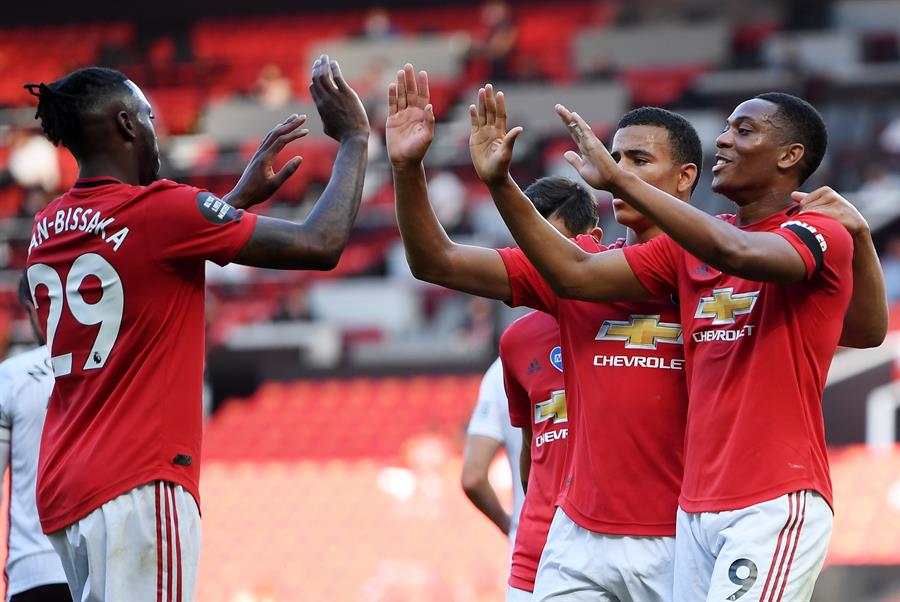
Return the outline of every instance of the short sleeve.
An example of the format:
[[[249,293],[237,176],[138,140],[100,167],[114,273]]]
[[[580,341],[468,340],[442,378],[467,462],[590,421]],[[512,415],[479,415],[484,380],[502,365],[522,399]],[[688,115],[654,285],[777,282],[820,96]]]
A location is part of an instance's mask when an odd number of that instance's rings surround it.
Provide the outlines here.
[[[521,249],[517,248],[504,248],[498,250],[507,270],[512,295],[510,305],[514,307],[525,306],[556,316],[558,309],[558,298]]]
[[[157,259],[164,262],[176,262],[184,260],[211,260],[222,266],[232,261],[250,237],[256,222],[256,216],[234,208],[208,191],[166,181],[153,191],[148,200],[147,218],[154,242],[153,247]]]
[[[514,352],[509,346],[510,344],[505,337],[501,337],[500,346],[500,357],[503,367],[503,381],[508,404],[510,424],[518,428],[523,428],[532,424],[531,411],[531,402],[527,391],[522,385],[512,367],[511,357]]]
[[[853,242],[845,227],[828,215],[811,212],[801,214],[783,223],[774,233],[785,239],[797,252],[803,260],[806,267],[807,281],[817,275],[821,273],[823,285],[830,288],[836,288],[841,276],[845,274],[848,265],[852,262]]]
[[[15,384],[11,374],[7,366],[0,366],[0,442],[9,441],[12,424],[11,408],[12,406],[12,396],[15,395]]]
[[[503,372],[501,360],[498,358],[485,373],[479,389],[478,399],[467,429],[467,434],[485,436],[502,443],[506,441],[505,435],[509,421],[506,399],[503,382]]]
[[[655,297],[662,297],[677,291],[679,255],[684,252],[671,238],[665,235],[660,235],[647,242],[623,247],[624,256],[630,267],[641,284]]]

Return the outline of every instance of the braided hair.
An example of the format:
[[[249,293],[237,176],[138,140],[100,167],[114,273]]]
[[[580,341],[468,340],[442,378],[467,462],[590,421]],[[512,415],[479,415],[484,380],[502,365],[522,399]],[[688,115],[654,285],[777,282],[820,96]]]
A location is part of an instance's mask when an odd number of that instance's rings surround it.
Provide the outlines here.
[[[128,78],[119,71],[98,67],[90,67],[77,70],[51,83],[29,83],[24,86],[32,95],[39,98],[35,118],[40,120],[42,129],[47,138],[55,145],[61,144],[71,150],[78,147],[83,129],[83,121],[85,113],[93,109],[111,95],[122,90],[123,84]]]

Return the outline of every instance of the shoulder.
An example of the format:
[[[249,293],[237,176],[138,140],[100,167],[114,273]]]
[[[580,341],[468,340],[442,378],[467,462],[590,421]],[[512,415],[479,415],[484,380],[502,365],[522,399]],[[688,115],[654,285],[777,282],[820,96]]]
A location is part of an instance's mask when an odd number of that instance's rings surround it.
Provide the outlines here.
[[[26,383],[28,378],[51,377],[50,370],[46,363],[49,355],[45,346],[42,346],[16,355],[0,363],[0,396],[13,395]]]

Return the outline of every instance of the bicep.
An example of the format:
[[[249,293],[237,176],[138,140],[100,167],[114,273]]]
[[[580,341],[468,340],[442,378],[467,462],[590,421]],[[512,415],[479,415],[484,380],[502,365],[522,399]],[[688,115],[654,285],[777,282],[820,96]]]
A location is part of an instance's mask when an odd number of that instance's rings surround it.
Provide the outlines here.
[[[652,299],[653,295],[641,284],[621,250],[611,250],[601,253],[587,254],[583,260],[578,262],[570,284],[562,292],[565,297],[590,301],[635,301]]]
[[[807,264],[796,248],[783,237],[771,232],[744,232],[744,239],[728,255],[728,263],[722,266],[715,266],[726,272],[749,280],[786,283],[801,282],[807,278]]]
[[[333,267],[326,252],[324,237],[311,228],[285,220],[258,215],[253,231],[243,247],[234,258],[232,262],[248,266],[279,269],[328,269]]]
[[[502,444],[501,442],[493,438],[481,435],[470,435],[467,439],[464,454],[463,469],[464,473],[476,473],[486,476],[491,462],[498,452]]]

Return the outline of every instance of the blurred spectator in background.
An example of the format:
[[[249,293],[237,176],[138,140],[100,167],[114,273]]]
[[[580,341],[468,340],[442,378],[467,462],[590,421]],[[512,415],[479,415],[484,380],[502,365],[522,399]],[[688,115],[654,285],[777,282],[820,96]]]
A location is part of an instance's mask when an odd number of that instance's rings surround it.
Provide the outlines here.
[[[13,183],[28,191],[34,191],[45,194],[47,198],[58,190],[60,179],[60,171],[57,151],[53,144],[35,131],[22,128],[17,128],[12,131],[10,138],[10,155],[6,173],[0,175],[0,182],[6,185]]]
[[[292,100],[293,94],[292,85],[290,79],[284,77],[280,67],[274,64],[267,64],[261,71],[257,80],[254,85],[254,92],[259,101],[264,107],[272,109],[282,107],[286,105]]]
[[[490,0],[482,6],[481,18],[483,31],[481,39],[474,43],[472,51],[472,58],[486,63],[488,81],[496,82],[510,80],[513,72],[512,63],[518,32],[517,28],[508,5],[501,0]]]
[[[890,172],[882,163],[870,163],[865,166],[862,184],[858,191],[863,193],[900,191],[900,175]]]
[[[896,302],[900,301],[900,237],[896,236],[889,240],[884,250],[880,256],[882,268],[884,273],[887,296],[890,302]]]
[[[608,81],[615,78],[616,72],[611,54],[605,50],[599,49],[592,57],[589,66],[583,76],[585,80],[592,81]]]
[[[432,176],[427,183],[429,196],[437,218],[447,231],[452,233],[459,229],[464,217],[466,190],[459,177],[449,171],[440,171]]]
[[[308,306],[306,290],[299,288],[290,292],[282,301],[281,309],[273,316],[272,320],[278,322],[312,321],[313,317]]]
[[[377,7],[370,10],[367,14],[364,21],[363,29],[359,35],[364,38],[374,40],[394,37],[398,32],[396,28],[392,25],[388,11],[382,7]]]

